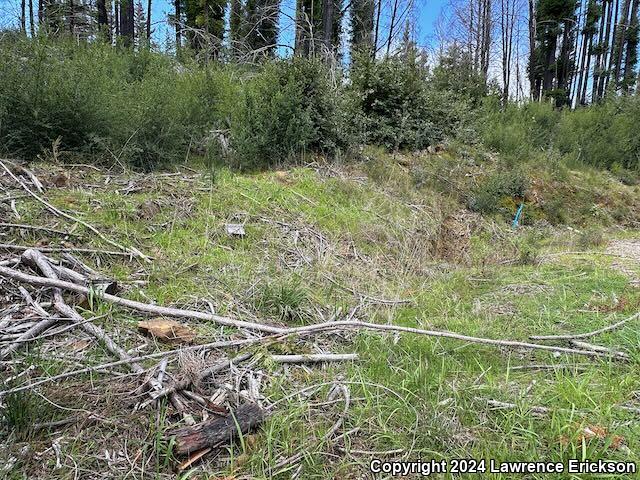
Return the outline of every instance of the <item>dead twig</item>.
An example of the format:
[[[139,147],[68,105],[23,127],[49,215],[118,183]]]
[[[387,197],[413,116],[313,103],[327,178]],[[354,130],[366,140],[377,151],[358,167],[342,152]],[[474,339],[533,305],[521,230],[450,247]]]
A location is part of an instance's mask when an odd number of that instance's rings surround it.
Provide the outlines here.
[[[39,226],[23,224],[12,223],[0,222],[0,227],[11,228],[26,230],[44,231],[45,232],[52,233],[64,236],[78,236],[77,234],[51,228]]]
[[[111,251],[98,249],[75,247],[68,247],[64,246],[56,247],[45,246],[36,248],[43,253],[68,252],[73,252],[95,254],[100,254],[112,256],[132,257],[133,255],[127,252]],[[14,251],[27,251],[36,247],[20,245],[0,243],[0,249]]]
[[[303,355],[270,355],[269,358],[276,363],[290,364],[301,363],[310,363],[333,362],[359,360],[359,354],[305,354]]]
[[[355,321],[333,321],[299,327],[284,328],[237,320],[226,317],[195,311],[159,306],[130,300],[102,292],[99,297],[104,301],[143,312],[157,315],[181,318],[192,318],[215,322],[221,325],[234,327],[281,335],[300,335],[339,330],[357,329],[362,330],[401,332],[435,337],[450,338],[468,342],[502,347],[519,348],[591,356],[612,357],[610,351],[590,349],[579,349],[509,340],[501,340],[477,337],[446,331],[435,331],[395,325],[378,324]],[[33,285],[44,287],[53,287],[67,290],[86,295],[90,295],[90,289],[83,286],[50,278],[45,278],[31,275],[6,267],[0,267],[0,275]],[[623,359],[621,355],[613,355],[614,358]]]
[[[636,313],[636,314],[612,324],[593,331],[580,334],[552,335],[546,336],[530,336],[529,338],[533,340],[555,341],[556,340],[571,340],[587,338],[617,329],[629,322],[640,318],[640,312]]]
[[[201,350],[205,351],[211,349],[244,346],[274,339],[274,337],[258,337],[260,338],[245,339],[213,342],[208,344],[198,345],[144,355],[84,368],[66,372],[60,374],[35,381],[31,383],[0,392],[0,398],[6,395],[28,390],[47,383],[59,381],[71,377],[88,373],[95,373],[110,369],[114,367],[126,365],[132,362],[138,362],[146,360],[166,357],[189,351]]]
[[[149,261],[149,258],[141,252],[133,247],[128,248],[110,239],[103,234],[95,227],[83,220],[73,216],[57,208],[34,192],[21,180],[13,174],[9,168],[0,160],[0,166],[31,196],[46,207],[51,212],[55,215],[62,217],[79,224],[90,230],[106,243],[122,251],[133,255],[146,261]]]
[[[570,343],[575,346],[582,349],[589,350],[595,352],[603,353],[610,356],[626,360],[630,358],[628,354],[620,351],[616,351],[610,348],[598,345],[591,344],[584,342],[576,340],[571,340]]]

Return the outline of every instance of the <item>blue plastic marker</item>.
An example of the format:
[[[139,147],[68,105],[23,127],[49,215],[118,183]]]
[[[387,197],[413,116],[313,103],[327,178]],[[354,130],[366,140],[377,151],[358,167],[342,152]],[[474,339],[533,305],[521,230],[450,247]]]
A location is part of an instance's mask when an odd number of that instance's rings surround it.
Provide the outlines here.
[[[512,224],[512,228],[515,229],[519,226],[519,223],[524,205],[524,203],[521,203],[517,211],[513,221]]]

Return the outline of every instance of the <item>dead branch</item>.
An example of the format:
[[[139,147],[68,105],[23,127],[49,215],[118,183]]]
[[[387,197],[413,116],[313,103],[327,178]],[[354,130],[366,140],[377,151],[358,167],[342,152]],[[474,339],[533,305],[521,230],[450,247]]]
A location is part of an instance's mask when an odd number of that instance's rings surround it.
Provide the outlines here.
[[[242,321],[207,313],[148,304],[127,299],[110,294],[104,293],[100,295],[101,300],[148,314],[179,318],[188,318],[214,322],[226,326],[242,328],[269,333],[275,333],[279,334],[286,333],[288,329],[272,326]],[[42,287],[52,287],[67,290],[87,296],[91,294],[91,290],[83,286],[51,278],[47,278],[26,274],[16,270],[0,266],[0,275],[29,284]]]
[[[301,355],[270,355],[269,358],[273,361],[277,363],[289,364],[296,363],[308,363],[331,362],[358,360],[360,356],[357,354],[305,354]]]
[[[151,393],[152,400],[147,400],[139,405],[139,408],[144,408],[155,400],[159,399],[174,392],[188,388],[192,384],[197,385],[208,377],[220,372],[250,358],[254,355],[251,351],[237,356],[230,360],[218,363],[206,369],[200,373],[196,379],[186,379],[172,383],[173,384],[162,389]]]
[[[0,352],[0,359],[5,358],[17,350],[21,344],[35,339],[39,335],[58,322],[58,318],[54,318],[39,305],[23,287],[19,287],[20,291],[26,302],[30,305],[44,318],[39,322],[34,325],[15,339]]]
[[[54,302],[54,307],[57,311],[80,325],[82,329],[102,342],[109,351],[122,360],[131,360],[131,357],[119,346],[99,327],[91,323],[84,323],[85,319],[72,308],[68,306],[64,300],[60,289],[54,288],[53,292]],[[46,257],[41,252],[32,249],[25,252],[22,256],[26,261],[39,268],[46,277],[52,280],[58,280],[57,275]],[[145,370],[142,366],[134,361],[130,361],[127,365],[135,374],[142,374]]]
[[[56,229],[39,226],[23,224],[10,223],[0,222],[0,227],[20,229],[25,230],[29,230],[42,231],[59,235],[66,236],[77,236],[77,234]]]
[[[630,358],[628,354],[620,351],[616,351],[607,347],[592,344],[576,340],[571,340],[570,343],[575,346],[582,349],[589,350],[595,352],[603,353],[610,356],[626,360]]]
[[[640,318],[640,312],[635,314],[618,322],[590,332],[579,334],[556,335],[542,336],[530,336],[529,338],[533,340],[548,340],[552,341],[559,340],[570,340],[587,338],[617,329],[629,322]]]
[[[217,417],[212,420],[190,427],[184,427],[169,433],[176,440],[175,453],[179,455],[185,455],[205,448],[217,446],[221,444],[230,444],[240,435],[245,434],[253,430],[264,421],[264,411],[255,403],[248,402],[238,406],[234,411],[223,417]]]
[[[96,228],[83,220],[73,216],[57,208],[34,192],[21,180],[13,174],[9,168],[0,159],[0,166],[31,196],[46,207],[51,212],[55,215],[62,217],[79,224],[91,231],[108,244],[124,252],[126,252],[144,260],[149,261],[149,257],[143,254],[138,250],[132,247],[127,248],[115,241],[110,239],[103,234]]]
[[[188,351],[194,351],[202,349],[203,351],[216,348],[237,347],[253,344],[268,340],[273,340],[275,337],[259,337],[257,338],[234,340],[213,342],[206,344],[198,345],[144,355],[75,370],[66,372],[60,374],[35,381],[31,383],[0,392],[0,398],[6,395],[28,390],[47,383],[59,381],[71,377],[88,373],[96,373],[116,367],[126,365],[132,362],[140,362],[145,360],[162,358],[174,355]]]
[[[436,331],[393,325],[388,325],[354,321],[342,321],[328,322],[300,327],[284,328],[231,319],[226,317],[194,311],[147,304],[104,293],[99,297],[104,301],[136,310],[141,312],[164,316],[180,318],[192,318],[215,322],[222,325],[282,335],[300,335],[351,329],[400,332],[443,338],[450,338],[468,342],[502,347],[519,348],[600,357],[611,357],[610,353],[589,349],[578,349],[508,340],[499,340],[465,335],[447,331]],[[0,267],[0,275],[9,278],[33,285],[44,287],[55,287],[86,295],[90,292],[88,288],[68,282],[30,275],[8,267]],[[613,358],[623,358],[615,354]]]
[[[73,252],[95,254],[100,254],[112,256],[119,256],[131,258],[133,255],[127,252],[111,251],[98,249],[74,247],[62,247],[64,246],[56,247],[45,246],[36,248],[43,253],[68,252]],[[14,251],[27,251],[36,247],[20,245],[0,243],[0,249]]]

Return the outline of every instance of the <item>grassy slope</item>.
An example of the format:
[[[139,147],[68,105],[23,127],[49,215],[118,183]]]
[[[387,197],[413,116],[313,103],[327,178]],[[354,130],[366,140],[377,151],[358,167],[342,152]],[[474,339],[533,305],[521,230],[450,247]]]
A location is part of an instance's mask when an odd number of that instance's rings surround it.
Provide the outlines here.
[[[116,175],[105,185],[105,175],[88,170],[72,178],[79,188],[50,189],[48,196],[57,206],[73,210],[103,230],[155,257],[151,266],[104,259],[100,270],[123,280],[142,279],[150,283],[129,290],[129,297],[208,309],[202,299],[209,299],[217,312],[272,322],[309,323],[350,311],[361,302],[349,289],[379,297],[412,299],[412,305],[392,307],[363,303],[355,318],[497,338],[526,340],[529,335],[588,331],[614,322],[639,309],[640,295],[593,244],[592,233],[575,233],[585,224],[637,223],[628,209],[639,187],[626,187],[608,176],[591,172],[565,172],[559,181],[553,172],[537,172],[537,186],[557,182],[549,195],[570,197],[574,230],[539,223],[512,233],[506,217],[482,218],[465,210],[465,195],[490,164],[481,167],[450,156],[388,158],[375,150],[366,164],[346,167],[297,168],[287,171],[242,175],[223,170],[177,176],[138,176],[133,182],[141,191],[123,194],[130,177]],[[342,430],[360,429],[338,444],[361,450],[405,449],[407,459],[466,457],[529,460],[578,458],[639,460],[640,428],[633,414],[614,408],[615,404],[633,402],[640,389],[636,358],[629,364],[492,348],[444,340],[363,333],[317,339],[326,350],[360,353],[362,362],[305,370],[294,366],[284,377],[280,368],[261,360],[260,368],[270,375],[262,390],[273,401],[305,386],[341,378],[350,386],[353,401]],[[235,452],[229,467],[206,464],[206,472],[246,474],[264,478],[275,458],[309,448],[301,478],[360,478],[367,464],[367,455],[344,456],[333,444],[314,446],[342,410],[342,403],[312,408],[326,399],[326,386],[306,402],[297,397],[284,402],[258,435]],[[127,420],[128,411],[113,410],[113,425],[101,425],[82,439],[63,442],[63,451],[87,470],[110,470],[91,452],[122,448],[148,468],[146,474],[132,467],[129,479],[170,474],[162,433],[167,423],[152,411]],[[97,304],[104,326],[132,348],[140,343],[131,313]],[[635,356],[640,336],[634,325],[598,338],[598,343],[620,347]],[[21,478],[20,469],[53,478],[67,478],[53,468],[55,457],[45,455],[44,463],[25,459],[17,462],[12,478]],[[68,407],[94,408],[67,393],[82,381],[48,391]],[[9,412],[25,409],[34,417],[60,416],[60,412],[22,399]],[[224,234],[223,224],[229,221],[246,222],[247,237],[235,240]],[[29,358],[53,373],[62,367],[34,347]],[[26,222],[45,219],[38,205],[20,204]],[[550,251],[582,250],[586,247],[594,251],[586,256],[539,256]],[[551,370],[511,370],[515,366],[537,363],[565,365]],[[519,408],[498,411],[488,408],[487,399],[517,403]],[[532,217],[543,218],[547,213],[539,198],[529,200]],[[584,440],[585,426],[606,428],[603,438]],[[276,349],[297,352],[309,351],[309,345],[290,341]],[[46,449],[48,434],[42,433],[29,438],[35,450]],[[83,361],[109,358],[98,345],[91,347]],[[215,337],[217,328],[199,323],[200,341]],[[531,406],[547,406],[553,413],[540,417],[530,413]],[[635,235],[632,231],[608,230],[606,235]],[[117,388],[110,399],[117,406],[120,397]],[[90,392],[103,392],[100,380]],[[27,234],[23,244],[37,239]],[[585,189],[590,195],[570,194]],[[510,478],[487,474],[482,478]],[[65,434],[74,437],[72,426]]]

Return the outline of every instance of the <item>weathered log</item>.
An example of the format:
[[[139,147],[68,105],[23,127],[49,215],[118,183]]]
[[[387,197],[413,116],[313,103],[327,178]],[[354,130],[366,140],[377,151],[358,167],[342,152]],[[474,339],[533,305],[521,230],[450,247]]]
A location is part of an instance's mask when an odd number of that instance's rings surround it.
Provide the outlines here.
[[[184,455],[209,447],[213,447],[224,444],[230,444],[238,437],[240,433],[245,434],[253,430],[264,421],[264,412],[256,403],[248,402],[238,406],[235,410],[223,417],[218,417],[194,426],[180,428],[170,433],[175,439],[175,454]]]

